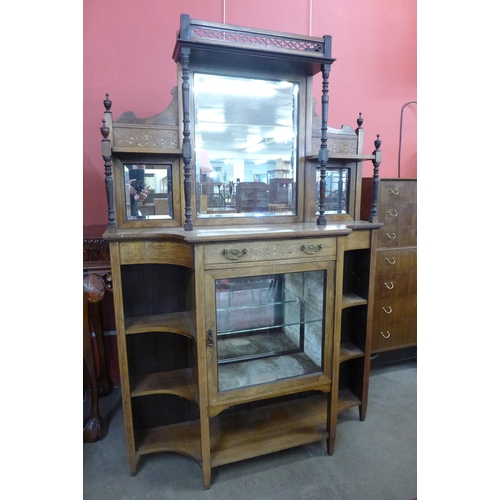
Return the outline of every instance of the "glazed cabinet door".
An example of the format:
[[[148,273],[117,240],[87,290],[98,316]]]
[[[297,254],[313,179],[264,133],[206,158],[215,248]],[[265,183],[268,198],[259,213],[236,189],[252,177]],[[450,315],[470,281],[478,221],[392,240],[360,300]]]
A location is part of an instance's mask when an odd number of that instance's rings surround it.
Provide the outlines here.
[[[317,388],[328,392],[331,385],[332,364],[333,310],[333,283],[334,261],[315,261],[308,263],[294,263],[275,265],[261,265],[239,268],[230,267],[205,272],[205,304],[209,403],[214,406],[225,406]]]

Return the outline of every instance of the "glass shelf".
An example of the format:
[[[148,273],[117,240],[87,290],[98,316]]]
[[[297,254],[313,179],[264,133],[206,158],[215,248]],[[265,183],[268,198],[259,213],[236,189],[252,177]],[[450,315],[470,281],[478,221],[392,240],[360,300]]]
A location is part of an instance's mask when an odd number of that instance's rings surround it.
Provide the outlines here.
[[[293,377],[321,373],[323,368],[324,322],[324,300],[317,299],[324,296],[326,271],[306,271],[219,280],[215,280],[218,379],[220,391],[270,382]]]

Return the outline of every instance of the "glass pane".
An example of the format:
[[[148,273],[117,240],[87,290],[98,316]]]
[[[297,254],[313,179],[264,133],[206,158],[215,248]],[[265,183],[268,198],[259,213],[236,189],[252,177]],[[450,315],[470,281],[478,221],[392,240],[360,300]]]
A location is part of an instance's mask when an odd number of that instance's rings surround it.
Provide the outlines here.
[[[171,219],[173,215],[172,192],[172,169],[171,165],[155,165],[133,164],[126,164],[124,167],[124,184],[126,204],[126,212],[127,220],[146,219]]]
[[[324,301],[317,298],[324,297],[325,279],[325,271],[301,272],[219,280],[215,281],[217,325],[218,387],[220,391],[259,384],[304,375],[322,372],[324,328]]]
[[[292,82],[250,79],[195,73],[194,82],[195,132],[197,197],[197,213],[199,218],[226,217],[253,217],[261,215],[271,216],[284,214],[296,215],[296,173],[298,84]]]
[[[326,170],[325,209],[325,214],[345,214],[349,213],[349,191],[350,187],[349,178],[350,169],[344,168],[331,168]],[[319,210],[319,194],[320,172],[319,168],[316,172],[316,214]]]

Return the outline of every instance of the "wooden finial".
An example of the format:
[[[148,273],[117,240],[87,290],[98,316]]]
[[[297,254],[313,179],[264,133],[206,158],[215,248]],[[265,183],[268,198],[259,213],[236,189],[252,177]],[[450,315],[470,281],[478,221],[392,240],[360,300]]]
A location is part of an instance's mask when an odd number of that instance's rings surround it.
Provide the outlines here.
[[[362,114],[363,113],[359,112],[359,116],[357,120],[357,122],[358,128],[362,128],[363,121],[364,121],[362,117]]]
[[[106,98],[103,102],[104,108],[105,106],[106,111],[110,111],[111,106],[113,101],[109,100],[109,95],[110,94],[106,93]]]
[[[100,129],[102,135],[104,139],[108,139],[109,134],[110,130],[109,127],[106,126],[106,120],[104,119],[102,119],[102,123],[103,123],[102,127]]]

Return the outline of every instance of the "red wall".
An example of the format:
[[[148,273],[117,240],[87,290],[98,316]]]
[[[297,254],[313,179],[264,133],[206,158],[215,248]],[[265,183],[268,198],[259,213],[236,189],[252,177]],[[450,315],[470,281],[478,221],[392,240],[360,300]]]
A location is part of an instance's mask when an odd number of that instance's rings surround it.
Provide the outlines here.
[[[383,156],[380,172],[382,177],[396,177],[398,173],[398,159],[401,109],[405,103],[417,100],[416,49],[417,0],[182,0],[105,0],[83,0],[83,203],[83,225],[107,225],[107,206],[104,184],[104,168],[100,150],[101,135],[100,130],[104,108],[102,102],[107,92],[113,103],[111,110],[115,119],[125,111],[134,111],[138,117],[152,116],[164,110],[171,101],[170,91],[176,84],[176,64],[171,60],[181,12],[189,14],[191,18],[315,36],[332,35],[332,56],[337,59],[330,74],[330,102],[329,125],[339,129],[343,123],[355,127],[359,111],[363,113],[365,134],[365,153],[371,153],[377,133],[381,135]],[[417,177],[416,119],[417,105],[406,106],[404,113],[401,155],[401,177]],[[321,96],[321,83],[319,75],[315,82],[315,94],[318,101]],[[363,175],[371,175],[372,165],[366,162]]]

